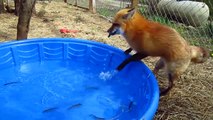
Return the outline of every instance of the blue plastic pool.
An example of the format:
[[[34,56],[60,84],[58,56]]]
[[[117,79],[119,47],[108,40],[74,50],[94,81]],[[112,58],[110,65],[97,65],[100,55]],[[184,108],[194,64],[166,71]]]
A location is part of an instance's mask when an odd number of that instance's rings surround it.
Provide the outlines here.
[[[87,40],[77,39],[53,38],[47,38],[45,39],[36,39],[4,43],[0,44],[0,120],[149,120],[153,118],[158,107],[159,95],[159,90],[156,79],[146,65],[141,62],[133,62],[129,64],[120,72],[114,70],[127,56],[119,49],[100,43]]]

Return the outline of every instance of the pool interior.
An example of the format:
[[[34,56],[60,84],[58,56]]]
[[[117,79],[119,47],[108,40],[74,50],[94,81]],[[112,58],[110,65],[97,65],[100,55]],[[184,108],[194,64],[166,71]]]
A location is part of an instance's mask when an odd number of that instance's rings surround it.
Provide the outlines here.
[[[0,115],[2,119],[43,120],[83,120],[105,119],[114,120],[118,119],[123,120],[138,120],[145,111],[150,103],[151,96],[149,96],[150,89],[147,80],[148,75],[143,73],[144,71],[142,67],[135,62],[130,63],[126,68],[119,72],[114,69],[107,69],[103,70],[103,68],[89,62],[81,62],[73,60],[72,61],[48,60],[46,61],[25,63],[0,70]],[[135,72],[135,70],[139,71],[141,72]]]

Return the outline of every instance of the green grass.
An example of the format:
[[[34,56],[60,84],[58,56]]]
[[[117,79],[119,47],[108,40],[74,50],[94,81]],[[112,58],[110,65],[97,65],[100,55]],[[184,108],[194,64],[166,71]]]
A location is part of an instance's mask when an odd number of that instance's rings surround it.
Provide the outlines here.
[[[117,11],[118,10],[115,10],[107,8],[98,8],[97,11],[100,15],[107,17],[113,17],[114,15]]]

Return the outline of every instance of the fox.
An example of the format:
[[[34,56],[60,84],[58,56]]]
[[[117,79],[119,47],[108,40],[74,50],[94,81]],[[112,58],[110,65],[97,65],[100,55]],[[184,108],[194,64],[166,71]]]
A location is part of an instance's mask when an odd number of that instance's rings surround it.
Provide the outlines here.
[[[136,53],[127,58],[118,65],[116,69],[119,71],[123,69],[127,64],[133,61],[138,61],[143,59],[149,56],[154,57],[159,57],[159,59],[154,66],[153,73],[157,76],[159,70],[164,68],[168,77],[168,85],[164,88],[160,88],[160,96],[164,96],[172,89],[174,84],[173,81],[179,78],[187,69],[191,62],[196,63],[204,63],[209,58],[210,54],[209,50],[203,47],[190,45],[176,30],[166,25],[146,19],[145,17],[134,8],[125,8],[118,11],[111,22],[112,23],[111,27],[107,30],[108,34],[108,37],[115,35],[122,35],[130,47],[123,52],[126,54],[130,54],[133,49]]]

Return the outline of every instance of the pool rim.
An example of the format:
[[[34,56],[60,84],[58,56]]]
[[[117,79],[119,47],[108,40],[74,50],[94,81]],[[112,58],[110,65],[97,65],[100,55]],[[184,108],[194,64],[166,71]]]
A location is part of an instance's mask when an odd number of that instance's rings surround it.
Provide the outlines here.
[[[120,49],[116,47],[100,42],[99,42],[92,40],[77,38],[60,38],[54,37],[52,38],[34,38],[19,40],[13,40],[5,42],[0,43],[0,48],[2,48],[15,45],[33,43],[42,43],[49,42],[60,43],[67,42],[67,43],[71,42],[84,43],[82,44],[94,45],[100,47],[104,47],[104,49],[109,49],[112,51],[114,51],[119,54],[124,54],[124,52]],[[143,116],[141,116],[140,120],[150,120],[154,118],[155,114],[157,111],[159,103],[159,88],[157,80],[152,72],[146,64],[141,61],[140,61],[145,67],[145,72],[150,73],[150,77],[148,79],[152,78],[151,79],[151,84],[153,89],[152,92],[151,101],[150,105],[147,109]]]

